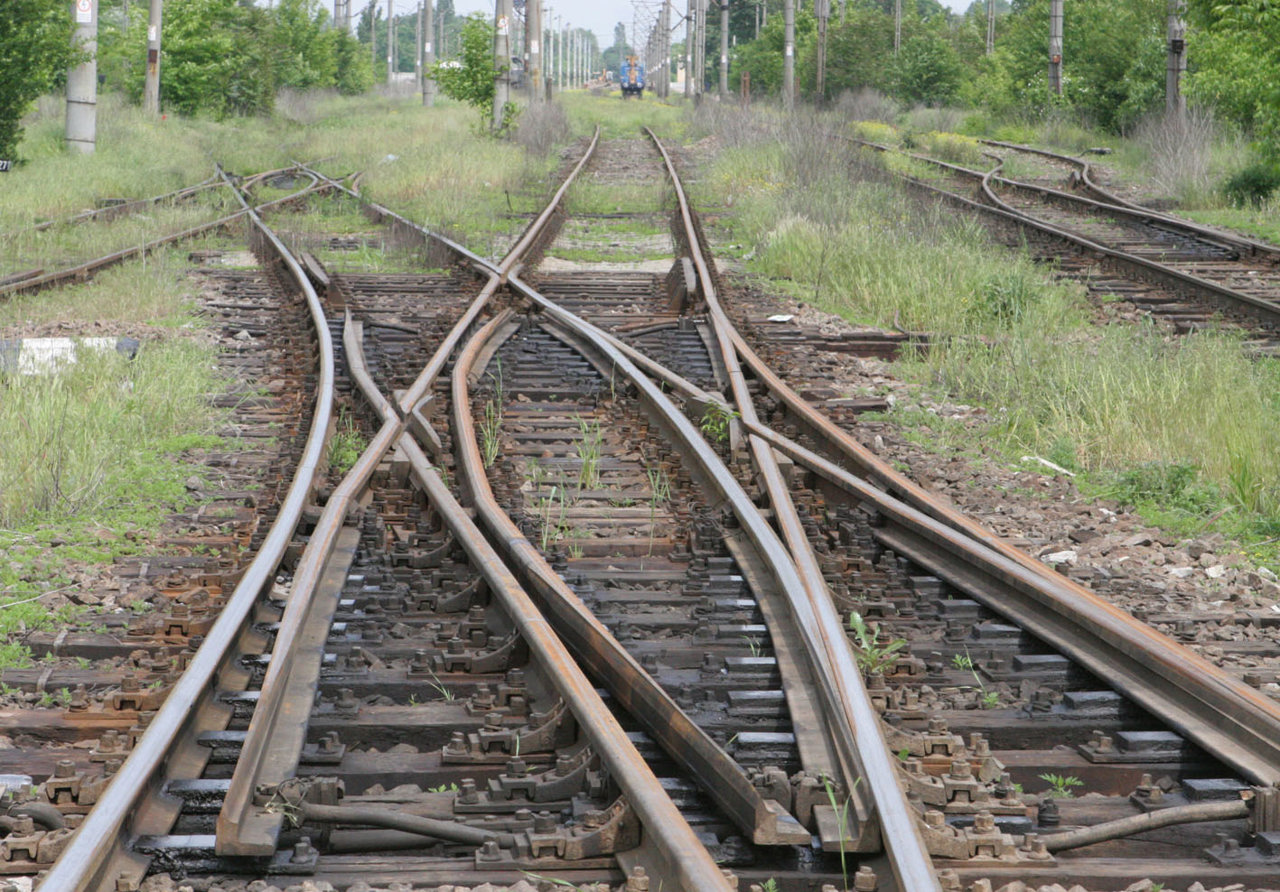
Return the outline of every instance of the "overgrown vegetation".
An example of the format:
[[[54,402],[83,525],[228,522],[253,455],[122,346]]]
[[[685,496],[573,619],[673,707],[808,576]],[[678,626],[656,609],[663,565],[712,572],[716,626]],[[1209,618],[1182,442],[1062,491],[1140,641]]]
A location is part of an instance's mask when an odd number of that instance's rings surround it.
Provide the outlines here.
[[[723,151],[700,186],[705,204],[734,206],[728,239],[747,248],[748,266],[800,300],[855,322],[930,332],[930,352],[900,361],[897,372],[934,393],[936,398],[985,408],[985,422],[961,424],[934,412],[897,408],[889,417],[924,430],[920,437],[969,449],[995,444],[1013,457],[1033,453],[1077,472],[1080,485],[1091,493],[1136,507],[1153,520],[1188,536],[1214,529],[1257,543],[1273,542],[1280,529],[1280,451],[1270,433],[1280,421],[1280,366],[1272,359],[1251,357],[1238,335],[1211,330],[1173,339],[1151,325],[1098,326],[1090,322],[1083,293],[1077,286],[1053,282],[1021,253],[994,247],[975,222],[907,196],[880,172],[859,161],[835,158],[819,117],[802,127],[771,129],[769,116],[759,116],[760,142],[743,136],[743,124],[726,125],[733,147]]]

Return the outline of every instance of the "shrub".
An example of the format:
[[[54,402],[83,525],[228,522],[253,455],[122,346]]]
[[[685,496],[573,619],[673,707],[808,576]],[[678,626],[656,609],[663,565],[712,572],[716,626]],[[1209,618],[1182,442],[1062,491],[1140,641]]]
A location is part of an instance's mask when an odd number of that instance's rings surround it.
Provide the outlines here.
[[[1229,177],[1223,184],[1223,192],[1231,203],[1238,206],[1261,206],[1280,186],[1280,165],[1270,161],[1256,161]]]

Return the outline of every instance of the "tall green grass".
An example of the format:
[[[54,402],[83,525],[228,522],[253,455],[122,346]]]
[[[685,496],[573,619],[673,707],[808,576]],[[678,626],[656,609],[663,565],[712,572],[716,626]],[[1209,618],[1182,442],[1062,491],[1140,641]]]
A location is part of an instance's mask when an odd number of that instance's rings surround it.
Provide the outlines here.
[[[804,141],[799,145],[775,144],[726,150],[715,163],[699,193],[718,196],[733,207],[733,237],[753,246],[752,270],[786,284],[792,295],[855,322],[890,327],[895,323],[913,329],[979,336],[1023,325],[1053,332],[1079,323],[1083,318],[1078,288],[1049,284],[1040,270],[1016,254],[990,251],[979,224],[935,205],[916,200],[891,183],[835,153],[839,144]]]
[[[1280,535],[1280,448],[1274,435],[1280,420],[1280,367],[1275,360],[1250,358],[1240,338],[1228,332],[1208,332],[1174,340],[1150,325],[1092,326],[1080,287],[1053,282],[1022,253],[993,245],[971,217],[910,197],[882,174],[838,156],[823,131],[840,123],[819,121],[781,131],[782,138],[725,150],[710,166],[700,188],[700,202],[734,209],[729,238],[751,246],[749,267],[794,296],[855,322],[923,330],[935,336],[928,355],[898,363],[898,372],[948,399],[984,406],[993,422],[972,431],[973,442],[998,443],[1015,455],[1032,451],[1085,472],[1097,492],[1146,507],[1186,533],[1211,525],[1255,540]]]
[[[78,360],[56,374],[34,375],[9,374],[0,379],[0,431],[10,432],[0,456],[0,527],[13,527],[66,516],[93,517],[126,504],[159,503],[177,507],[184,495],[183,478],[190,473],[172,460],[174,452],[192,444],[202,434],[211,434],[214,415],[206,400],[216,383],[211,350],[186,339],[145,343],[132,362],[113,351],[79,350]]]
[[[1122,470],[1153,466],[1194,468],[1216,487],[1227,504],[1240,513],[1280,517],[1280,452],[1273,434],[1280,422],[1280,363],[1247,358],[1239,336],[1229,332],[1207,332],[1170,340],[1148,325],[1082,330],[1065,339],[1038,338],[1030,331],[990,346],[960,339],[939,343],[917,367],[917,377],[939,385],[958,398],[994,408],[998,412],[997,432],[1017,444],[1091,470]]]

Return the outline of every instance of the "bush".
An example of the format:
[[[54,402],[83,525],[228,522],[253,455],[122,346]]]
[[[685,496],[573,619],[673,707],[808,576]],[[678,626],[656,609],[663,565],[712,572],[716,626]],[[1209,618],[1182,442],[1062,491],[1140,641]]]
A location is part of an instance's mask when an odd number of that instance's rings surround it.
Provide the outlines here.
[[[1247,206],[1260,207],[1280,186],[1280,165],[1269,161],[1256,161],[1229,177],[1223,184],[1223,193],[1232,204],[1242,207]]]
[[[1200,469],[1194,464],[1178,462],[1157,462],[1143,464],[1116,474],[1108,494],[1124,505],[1135,506],[1154,504],[1165,510],[1178,510],[1195,515],[1207,514],[1217,506],[1218,498],[1213,489],[1201,482]]]

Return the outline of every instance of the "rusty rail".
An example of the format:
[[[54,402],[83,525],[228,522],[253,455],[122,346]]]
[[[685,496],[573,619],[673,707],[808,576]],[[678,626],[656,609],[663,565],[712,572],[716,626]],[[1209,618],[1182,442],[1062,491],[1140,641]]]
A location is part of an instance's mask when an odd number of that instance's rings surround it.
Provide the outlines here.
[[[1072,231],[1041,220],[1012,208],[990,194],[989,198],[994,204],[979,202],[910,176],[902,175],[903,182],[965,208],[996,219],[1020,229],[1050,236],[1069,243],[1084,252],[1108,259],[1131,275],[1212,301],[1225,301],[1265,323],[1276,325],[1280,314],[1280,305],[1263,300],[1214,282],[1090,240]],[[984,173],[912,153],[902,153],[913,159],[967,176],[982,179],[981,189],[988,195],[986,181],[993,177],[1031,189],[1039,188],[998,177],[995,169]],[[1135,212],[1129,209],[1097,203],[1111,213],[1155,219],[1150,211]],[[883,152],[895,151],[886,146],[862,140],[853,140],[858,144]],[[1176,223],[1184,228],[1200,228],[1172,217],[1161,218],[1161,222]],[[1228,239],[1224,234],[1205,229],[1219,242]],[[1088,201],[1065,193],[1058,193],[1074,201]]]
[[[108,891],[116,889],[117,871],[126,866],[139,879],[146,863],[122,850],[125,837],[139,833],[139,823],[146,820],[165,820],[166,808],[143,805],[160,799],[164,765],[175,756],[171,751],[198,722],[209,719],[203,713],[220,713],[224,725],[231,711],[218,708],[208,702],[217,674],[225,668],[225,661],[234,656],[232,649],[262,592],[271,586],[278,566],[306,507],[326,449],[333,408],[334,351],[320,303],[295,264],[290,267],[305,295],[319,350],[319,370],[312,421],[303,455],[287,495],[268,534],[197,653],[111,783],[39,887],[54,892]],[[242,211],[263,233],[264,246],[283,253],[284,245],[264,227],[254,210]],[[207,749],[195,762],[209,757]]]
[[[805,639],[838,732],[838,742],[857,772],[854,776],[863,779],[878,824],[892,869],[901,888],[916,890],[941,889],[918,825],[918,819],[899,785],[897,771],[851,647],[774,456],[772,446],[756,434],[748,436],[752,451],[803,590],[789,592],[797,624]],[[734,398],[745,424],[759,423],[734,344],[732,326],[718,300],[713,276],[684,190],[669,153],[651,130],[647,131],[663,159],[677,199],[686,246],[697,271],[701,298],[707,303],[734,392]]]
[[[260,784],[276,784],[287,778],[302,748],[312,698],[306,694],[311,685],[291,678],[298,651],[305,650],[313,628],[328,627],[323,607],[313,610],[313,602],[349,510],[384,453],[399,440],[406,424],[404,417],[421,401],[445,366],[452,351],[494,296],[506,271],[520,261],[519,253],[537,240],[546,221],[555,212],[570,184],[588,161],[598,141],[598,131],[584,155],[550,203],[499,266],[483,265],[489,279],[442,343],[404,397],[396,422],[387,421],[327,503],[295,571],[294,589],[276,638],[273,656],[218,819],[216,847],[219,854],[264,855],[274,852],[283,818],[254,806],[254,792]],[[450,241],[432,237],[471,259],[479,260]],[[319,673],[319,664],[307,663],[308,676]],[[374,213],[403,220],[380,206]],[[337,183],[315,173],[318,182]],[[315,294],[307,280],[308,294]]]
[[[730,888],[724,876],[618,722],[534,602],[447,487],[412,436],[405,434],[397,442],[409,460],[411,473],[422,486],[431,503],[489,584],[490,593],[503,605],[532,653],[552,671],[550,680],[578,718],[581,728],[643,821],[646,829],[642,854],[635,859],[644,863],[651,883],[689,892]],[[350,334],[344,340],[351,372],[366,399],[375,405],[387,424],[398,421],[398,415],[410,412],[414,402],[409,395],[394,407],[381,395],[365,369],[360,339]],[[506,318],[502,313],[494,321]]]
[[[250,214],[250,210],[247,206],[236,213],[224,216],[216,220],[149,241],[141,245],[120,250],[65,269],[24,278],[0,285],[0,300],[15,294],[33,292],[70,282],[86,280],[99,271],[132,258],[145,256],[160,247],[218,229],[226,227]],[[305,196],[322,188],[318,179],[306,187],[288,196],[255,206],[252,211],[264,211],[296,201]]]

